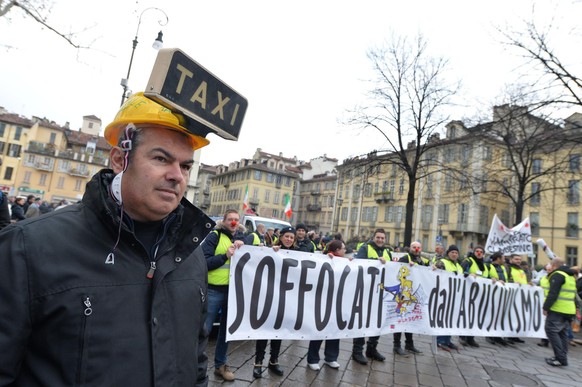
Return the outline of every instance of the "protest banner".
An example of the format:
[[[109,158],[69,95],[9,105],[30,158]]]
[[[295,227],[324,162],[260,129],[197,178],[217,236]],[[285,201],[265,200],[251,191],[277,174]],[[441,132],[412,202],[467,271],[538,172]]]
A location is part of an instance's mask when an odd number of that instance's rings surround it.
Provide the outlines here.
[[[227,340],[270,339],[309,340],[373,336],[399,332],[409,332],[430,335],[455,335],[517,337],[545,337],[542,288],[526,285],[494,283],[488,279],[458,276],[445,271],[394,262],[383,263],[373,259],[330,258],[320,253],[307,253],[285,250],[277,252],[267,247],[244,246],[237,250],[231,261],[227,330]]]
[[[518,254],[533,255],[533,248],[531,236],[531,228],[528,216],[520,223],[512,228],[509,228],[504,225],[495,213],[491,226],[485,248],[486,253],[492,254],[495,252],[500,252],[504,255]]]

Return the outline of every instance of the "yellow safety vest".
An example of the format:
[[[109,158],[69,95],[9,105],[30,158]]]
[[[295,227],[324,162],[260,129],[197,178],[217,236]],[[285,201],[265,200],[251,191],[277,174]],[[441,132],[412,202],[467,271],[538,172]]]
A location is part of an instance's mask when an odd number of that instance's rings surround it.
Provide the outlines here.
[[[550,310],[556,312],[569,315],[576,315],[576,306],[575,301],[576,291],[576,282],[573,276],[558,270],[554,270],[549,276],[548,278],[551,282],[551,277],[558,274],[563,276],[565,280],[561,288],[557,299],[550,308]]]
[[[253,237],[254,237],[253,241],[253,245],[255,246],[259,246],[261,242],[260,243],[260,239],[259,236],[255,233],[253,231]]]
[[[470,258],[466,258],[471,262],[471,264],[469,268],[469,274],[475,274],[478,276],[485,278],[489,278],[489,270],[486,264],[484,262],[484,271],[480,273],[479,267],[476,261],[473,257],[468,257]]]
[[[461,266],[458,262],[454,262],[447,258],[443,258],[439,260],[444,263],[445,267],[445,270],[451,272],[458,274],[456,275],[461,275],[463,274],[463,270]]]
[[[418,265],[418,262],[412,260],[412,258],[410,254],[407,254],[407,258],[409,263],[414,262],[415,265]],[[430,263],[429,259],[422,257],[421,256],[421,261],[426,265],[428,266]]]
[[[491,264],[488,268],[490,276],[490,278],[494,278],[500,280],[499,275],[495,266],[496,265]],[[504,275],[505,281],[508,281],[508,278],[506,269],[504,265],[498,265],[500,266],[502,270]]]
[[[544,292],[544,297],[547,297],[550,287],[550,282],[548,276],[544,276],[540,279],[540,283],[539,284],[542,288]]]
[[[378,259],[379,257],[375,249],[369,244],[367,246],[367,257],[370,258]],[[387,261],[392,259],[390,254],[386,248],[384,248],[383,251],[382,255],[385,260],[387,260]]]
[[[208,271],[208,283],[212,285],[229,285],[230,259],[227,259],[225,263],[220,267],[216,269]],[[225,254],[232,243],[231,239],[223,233],[216,230],[212,231],[219,236],[219,241],[215,249],[215,255]]]
[[[527,278],[526,274],[524,270],[515,268],[514,266],[510,266],[510,272],[513,283],[526,284],[528,284]]]

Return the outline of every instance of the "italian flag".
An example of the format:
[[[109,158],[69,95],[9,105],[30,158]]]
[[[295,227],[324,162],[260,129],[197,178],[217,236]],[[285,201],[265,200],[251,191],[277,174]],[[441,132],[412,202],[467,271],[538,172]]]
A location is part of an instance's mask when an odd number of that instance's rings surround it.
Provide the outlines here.
[[[285,207],[284,212],[287,217],[288,218],[290,219],[292,215],[292,210],[291,206],[290,195],[288,194],[286,195],[285,196]]]
[[[243,213],[247,210],[249,209],[248,196],[249,196],[248,191],[248,185],[247,183],[245,193],[243,201]]]

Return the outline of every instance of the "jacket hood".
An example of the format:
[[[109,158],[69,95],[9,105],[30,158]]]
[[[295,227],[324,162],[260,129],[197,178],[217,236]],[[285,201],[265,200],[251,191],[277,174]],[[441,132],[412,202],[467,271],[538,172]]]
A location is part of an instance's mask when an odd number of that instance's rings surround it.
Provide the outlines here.
[[[572,276],[574,276],[575,273],[570,269],[570,267],[564,265],[556,269],[557,270],[564,272],[569,275]]]

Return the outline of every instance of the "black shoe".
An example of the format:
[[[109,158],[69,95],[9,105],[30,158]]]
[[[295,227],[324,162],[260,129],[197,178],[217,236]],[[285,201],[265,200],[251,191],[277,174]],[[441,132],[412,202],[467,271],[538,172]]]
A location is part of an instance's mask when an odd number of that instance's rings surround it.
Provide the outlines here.
[[[447,344],[443,343],[437,343],[437,347],[442,350],[449,352],[450,352],[450,349]]]
[[[409,357],[409,354],[405,350],[400,347],[394,347],[393,349],[393,353],[404,357]]]
[[[546,358],[545,360],[547,364],[548,364],[555,367],[566,366],[567,366],[567,362],[566,364],[562,363],[558,360],[555,358]]]
[[[467,346],[468,344],[465,338],[464,337],[460,337],[459,339],[459,343],[464,346]]]
[[[409,353],[418,354],[422,354],[422,351],[421,351],[414,347],[414,345],[407,345],[406,347],[405,345],[405,350],[409,352]]]
[[[368,360],[363,355],[361,352],[355,352],[357,353],[352,353],[352,359],[358,363],[362,365],[366,365],[368,364]]]
[[[376,348],[375,347],[373,348],[367,349],[366,354],[367,357],[377,361],[383,361],[385,360],[385,356],[384,356],[378,352]]]
[[[262,368],[262,364],[254,364],[253,373],[253,377],[256,378],[261,378],[262,376],[262,372],[263,372]]]
[[[475,340],[474,338],[470,338],[466,340],[466,343],[470,346],[475,348],[479,348],[480,346]]]
[[[488,337],[486,337],[486,341],[489,343],[494,345],[497,344],[494,338]]]
[[[283,376],[284,372],[283,370],[278,363],[279,362],[272,363],[270,360],[269,362],[268,369],[274,373],[279,376]]]
[[[516,337],[517,338],[509,338],[509,341],[516,343],[525,343],[525,341],[521,339]]]
[[[449,349],[450,348],[452,350],[456,350],[458,353],[458,349],[459,350],[457,346],[451,342],[452,343],[448,343],[447,345]]]
[[[549,346],[549,342],[544,340],[540,341],[542,342],[537,343],[538,346],[543,347],[547,347]]]

